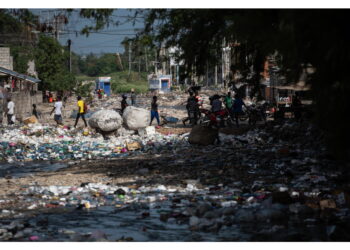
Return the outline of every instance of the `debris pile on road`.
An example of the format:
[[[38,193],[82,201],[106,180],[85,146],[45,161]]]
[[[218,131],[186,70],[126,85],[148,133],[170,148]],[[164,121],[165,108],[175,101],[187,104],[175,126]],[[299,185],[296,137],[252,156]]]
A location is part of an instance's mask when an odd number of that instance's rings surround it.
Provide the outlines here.
[[[219,134],[221,143],[217,145],[202,146],[190,145],[187,141],[189,133],[178,135],[161,135],[149,127],[141,130],[140,135],[129,136],[130,141],[122,146],[128,150],[136,150],[152,156],[150,160],[135,161],[130,159],[125,166],[120,162],[105,162],[104,171],[110,172],[103,183],[85,182],[78,185],[38,185],[34,183],[22,187],[12,195],[17,196],[16,208],[10,206],[12,199],[2,198],[0,202],[1,211],[0,216],[5,218],[21,217],[21,213],[51,211],[60,211],[65,213],[54,215],[59,218],[71,213],[79,217],[80,221],[84,220],[85,212],[96,213],[101,217],[101,228],[91,224],[91,232],[87,235],[82,233],[83,229],[74,229],[77,225],[66,226],[64,230],[71,230],[69,236],[61,230],[54,239],[68,239],[91,240],[95,230],[112,227],[115,233],[110,232],[101,238],[108,240],[125,239],[127,231],[136,240],[193,240],[305,241],[349,240],[350,198],[348,176],[341,171],[343,166],[329,156],[324,146],[320,132],[310,125],[290,122],[280,124],[270,123],[262,128],[256,128],[240,134]],[[37,216],[36,219],[26,220],[20,226],[5,222],[0,225],[0,240],[19,239],[25,240],[34,235],[44,239],[50,239],[54,233],[46,233],[47,227],[39,225],[43,217]],[[89,141],[100,140],[99,144],[92,146],[96,150],[103,146],[103,139],[95,135],[84,136],[77,134],[79,143]],[[130,177],[129,183],[116,183],[115,178]],[[60,143],[73,132],[67,129],[62,138],[57,137]],[[105,144],[122,141],[119,136],[111,139]],[[10,147],[14,147],[21,142],[9,140]],[[92,171],[96,167],[85,165],[84,171]],[[113,217],[114,225],[108,224],[114,214],[120,217]],[[30,231],[35,224],[37,231]],[[127,217],[129,224],[122,219]],[[173,231],[175,225],[179,230]],[[162,228],[159,232],[154,228]]]

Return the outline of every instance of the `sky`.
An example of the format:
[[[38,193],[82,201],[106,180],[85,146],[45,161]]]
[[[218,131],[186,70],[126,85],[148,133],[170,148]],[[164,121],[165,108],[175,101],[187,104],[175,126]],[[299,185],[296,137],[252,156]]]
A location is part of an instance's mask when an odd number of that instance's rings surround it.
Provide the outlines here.
[[[72,51],[81,55],[85,55],[92,53],[100,55],[104,53],[123,53],[124,51],[121,43],[125,37],[134,37],[138,30],[143,27],[143,18],[136,18],[137,21],[134,26],[132,22],[128,17],[133,15],[135,10],[121,9],[115,9],[111,17],[114,23],[118,22],[121,24],[117,26],[113,24],[95,33],[91,33],[88,37],[79,34],[79,33],[85,25],[93,25],[93,21],[79,17],[78,9],[74,9],[73,13],[69,18],[69,23],[63,26],[59,36],[59,41],[62,45],[66,45],[69,38],[72,42]],[[53,19],[53,16],[60,14],[60,9],[52,9],[30,9],[33,13],[40,16],[40,21],[43,23]]]

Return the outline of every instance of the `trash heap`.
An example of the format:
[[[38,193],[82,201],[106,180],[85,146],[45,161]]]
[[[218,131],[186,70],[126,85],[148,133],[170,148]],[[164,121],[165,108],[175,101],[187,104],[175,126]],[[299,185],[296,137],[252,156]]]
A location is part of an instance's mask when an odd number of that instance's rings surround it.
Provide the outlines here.
[[[133,211],[133,218],[128,219],[130,224],[144,222],[139,235],[145,235],[149,238],[136,238],[133,240],[171,240],[174,232],[167,238],[162,236],[176,226],[182,226],[180,231],[187,235],[179,240],[276,241],[322,241],[337,240],[348,241],[350,237],[350,189],[347,175],[341,172],[342,165],[330,158],[322,141],[322,134],[311,125],[288,122],[281,124],[269,124],[263,128],[258,128],[241,135],[220,134],[221,144],[206,146],[189,146],[186,140],[188,134],[168,137],[156,134],[152,136],[134,136],[142,139],[142,144],[154,157],[151,162],[140,161],[138,169],[131,166],[118,170],[119,176],[127,176],[132,171],[136,181],[122,185],[111,184],[110,179],[103,183],[84,183],[68,186],[39,186],[34,184],[26,186],[16,194],[20,202],[16,209],[35,211],[62,209],[67,212],[75,211],[90,212],[99,211],[100,217],[103,212],[103,206],[112,208],[104,215],[117,214],[124,215],[129,211]],[[37,234],[24,232],[25,227],[8,224],[0,225],[0,240],[29,239]],[[7,209],[1,209],[0,217],[13,217],[18,211]],[[146,230],[153,231],[152,225],[163,229],[157,238]],[[161,152],[174,152],[167,158],[162,158]],[[123,223],[114,222],[115,228],[121,228]],[[105,238],[105,240],[115,240],[123,235],[115,235],[116,238]],[[4,204],[10,200],[2,199],[0,204]],[[135,232],[134,227],[129,232]]]
[[[146,152],[150,150],[156,150],[157,148],[171,144],[186,144],[186,138],[173,135],[164,135],[157,133],[153,130],[152,134],[143,133],[141,137],[134,132],[126,133],[122,136],[111,136],[106,141],[103,136],[97,133],[90,131],[73,130],[66,127],[56,127],[47,125],[35,124],[29,124],[29,126],[1,128],[0,132],[1,136],[0,147],[0,161],[12,162],[17,161],[46,160],[84,160],[119,157],[123,154],[136,150],[135,153],[139,153]],[[135,147],[136,143],[139,146]]]

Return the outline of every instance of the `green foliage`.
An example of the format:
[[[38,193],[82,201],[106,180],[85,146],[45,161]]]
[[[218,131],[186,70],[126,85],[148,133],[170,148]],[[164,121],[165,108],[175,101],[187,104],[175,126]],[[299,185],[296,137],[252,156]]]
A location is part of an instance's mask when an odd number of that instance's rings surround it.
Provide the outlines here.
[[[85,84],[84,85],[80,82],[76,88],[74,92],[75,92],[76,95],[84,97],[88,97],[90,96],[90,92],[93,90],[94,90],[95,83],[94,82]]]
[[[73,88],[76,83],[74,75],[68,71],[67,67],[68,53],[64,49],[57,41],[50,37],[41,36],[35,53],[35,60],[39,78],[42,82],[40,85],[42,89],[46,89],[54,91],[61,90],[68,90]]]
[[[33,46],[26,43],[22,44],[22,40],[18,37],[24,37],[31,36],[26,32],[28,32],[27,27],[35,25],[38,17],[34,15],[26,9],[0,9],[0,42],[6,46],[10,47],[11,54],[13,57],[13,62],[14,70],[21,73],[26,73],[28,66],[28,61],[33,59]]]
[[[20,73],[22,73],[27,74],[28,64],[29,61],[34,59],[34,57],[33,48],[30,46],[18,46],[12,45],[14,46],[10,46],[11,55],[13,56],[13,64],[14,70]]]
[[[81,17],[95,20],[95,22],[94,26],[90,26],[86,25],[82,30],[81,33],[86,35],[87,36],[89,35],[90,31],[95,31],[103,28],[104,27],[109,25],[111,21],[110,18],[113,12],[113,9],[81,9],[79,13]]]
[[[120,72],[115,72],[105,75],[111,77],[111,84],[112,92],[115,93],[126,93],[130,92],[132,88],[134,89],[136,93],[145,93],[149,90],[148,89],[147,73],[143,73],[140,75],[136,72],[132,72],[130,76],[129,75],[127,71],[124,71]],[[83,75],[80,75],[76,77],[79,82],[84,81],[92,80],[96,80],[98,78],[94,77],[91,77]]]
[[[113,93],[125,93],[130,92],[132,88],[134,89],[136,93],[144,93],[148,91],[148,87],[147,74],[145,73],[141,74],[141,77],[138,73],[134,72],[133,71],[129,77],[127,70],[123,72],[120,72],[109,75],[112,77],[112,89]]]
[[[9,10],[5,9],[0,9],[0,34],[4,34],[20,32],[21,31],[23,26],[22,25],[17,19],[10,14]]]
[[[117,60],[117,56],[114,54],[110,53],[106,53],[99,57],[93,54],[89,54],[86,58],[87,59],[82,59],[81,57],[77,57],[75,66],[73,67],[75,72],[78,72],[92,77],[101,76],[117,71],[121,70],[120,65]]]

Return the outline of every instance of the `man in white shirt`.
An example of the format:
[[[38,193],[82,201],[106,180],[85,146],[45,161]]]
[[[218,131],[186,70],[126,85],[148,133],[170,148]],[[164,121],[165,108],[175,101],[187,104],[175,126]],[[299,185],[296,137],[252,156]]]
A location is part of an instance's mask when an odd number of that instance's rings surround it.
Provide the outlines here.
[[[6,100],[8,101],[7,108],[7,117],[8,123],[9,125],[14,124],[13,119],[12,121],[13,114],[14,116],[14,111],[15,105],[13,101],[12,101],[10,97]]]
[[[61,99],[60,95],[59,97],[58,95],[57,100],[54,105],[54,107],[51,112],[50,114],[51,116],[54,111],[55,111],[54,119],[58,125],[61,125],[62,123],[62,109],[63,105]]]

